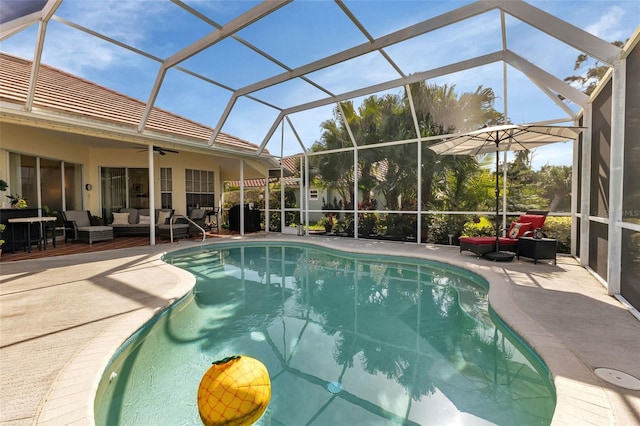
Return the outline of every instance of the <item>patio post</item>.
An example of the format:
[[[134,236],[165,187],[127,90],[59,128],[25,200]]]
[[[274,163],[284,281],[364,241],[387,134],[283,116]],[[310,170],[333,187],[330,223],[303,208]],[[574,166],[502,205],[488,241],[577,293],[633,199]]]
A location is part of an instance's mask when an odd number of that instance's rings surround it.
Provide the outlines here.
[[[153,246],[156,244],[155,235],[156,224],[155,223],[155,205],[154,164],[154,154],[153,145],[148,145],[148,165],[149,171],[148,175],[149,183],[149,200],[150,222],[150,245]]]
[[[610,159],[609,198],[608,231],[608,241],[607,286],[609,295],[620,294],[622,254],[622,229],[620,225],[622,221],[623,200],[624,156],[625,122],[626,66],[626,59],[622,58],[613,68],[611,134]]]
[[[580,240],[579,255],[580,265],[584,267],[589,265],[589,246],[590,224],[590,207],[591,169],[592,125],[593,111],[591,101],[585,106],[583,118],[583,124],[589,131],[583,132],[582,147],[581,170],[581,180],[580,221]]]
[[[422,197],[422,188],[421,184],[422,178],[421,166],[422,162],[422,142],[421,135],[412,95],[409,84],[405,84],[405,88],[408,99],[414,127],[417,137],[417,187],[416,185],[417,193],[417,209],[416,232],[416,243],[420,245],[421,241]]]
[[[265,232],[269,233],[270,229],[270,190],[269,186],[270,184],[270,180],[269,171],[267,170],[265,181],[265,189],[264,187],[265,193],[264,195],[265,199]]]
[[[240,213],[239,211],[240,216],[239,220],[240,230],[240,235],[244,236],[244,220],[245,222],[244,207],[244,160],[240,158],[240,201]]]

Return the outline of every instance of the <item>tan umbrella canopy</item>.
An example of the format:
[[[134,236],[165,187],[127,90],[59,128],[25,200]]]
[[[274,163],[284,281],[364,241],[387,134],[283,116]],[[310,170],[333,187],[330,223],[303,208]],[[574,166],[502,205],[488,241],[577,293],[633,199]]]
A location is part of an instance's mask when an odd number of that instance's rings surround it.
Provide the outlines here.
[[[483,128],[479,130],[452,136],[429,148],[438,154],[447,155],[476,155],[501,151],[509,151],[528,150],[548,144],[576,139],[585,128],[581,127],[574,127],[543,125],[525,124],[521,125],[502,125]]]
[[[522,125],[502,125],[484,128],[474,131],[449,137],[441,142],[429,147],[434,152],[441,155],[476,155],[496,152],[496,158],[496,251],[485,255],[488,259],[508,261],[513,260],[513,255],[499,251],[499,237],[498,233],[499,225],[499,179],[498,172],[499,164],[498,151],[513,151],[528,150],[548,144],[576,139],[585,128],[547,125],[524,124]]]

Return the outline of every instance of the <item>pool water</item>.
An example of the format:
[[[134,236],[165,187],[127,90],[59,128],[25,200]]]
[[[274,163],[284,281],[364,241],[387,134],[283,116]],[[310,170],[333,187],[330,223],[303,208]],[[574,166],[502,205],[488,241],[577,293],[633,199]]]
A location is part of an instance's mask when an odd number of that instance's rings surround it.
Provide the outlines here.
[[[104,373],[96,398],[95,411],[97,425],[200,425],[196,395],[200,380],[212,362],[234,354],[244,354],[262,361],[269,371],[272,387],[271,404],[257,424],[266,425],[512,425],[549,424],[555,407],[555,393],[548,371],[536,355],[490,312],[487,299],[488,284],[482,278],[467,271],[436,262],[405,258],[358,255],[301,244],[233,243],[180,251],[167,256],[165,261],[194,273],[197,282],[192,293],[140,330],[120,350]]]

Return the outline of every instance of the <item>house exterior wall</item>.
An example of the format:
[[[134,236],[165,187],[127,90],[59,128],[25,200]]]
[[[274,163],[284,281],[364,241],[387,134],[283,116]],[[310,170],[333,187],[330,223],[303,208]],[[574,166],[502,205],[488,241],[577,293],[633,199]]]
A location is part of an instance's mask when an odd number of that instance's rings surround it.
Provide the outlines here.
[[[100,167],[148,168],[148,152],[135,146],[116,148],[93,147],[82,143],[82,137],[43,129],[2,122],[0,129],[1,142],[0,149],[0,178],[8,182],[10,186],[8,193],[12,191],[12,184],[9,180],[9,152],[83,165],[83,177],[82,188],[87,184],[93,185],[91,190],[82,190],[84,208],[96,214],[101,211],[100,198]],[[171,167],[173,175],[173,206],[177,213],[186,214],[185,179],[185,169],[192,169],[213,171],[215,176],[216,197],[219,201],[222,190],[220,179],[220,165],[225,159],[209,155],[181,151],[177,154],[169,153],[165,156],[154,155],[154,181],[156,206],[160,204],[160,167]],[[29,207],[36,207],[35,203],[31,202]]]

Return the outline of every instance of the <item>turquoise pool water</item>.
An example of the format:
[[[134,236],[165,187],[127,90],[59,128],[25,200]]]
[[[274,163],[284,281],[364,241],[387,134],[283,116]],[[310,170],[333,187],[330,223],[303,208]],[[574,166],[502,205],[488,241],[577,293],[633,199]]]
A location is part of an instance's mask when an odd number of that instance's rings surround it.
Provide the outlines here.
[[[97,425],[199,425],[196,394],[199,382],[213,361],[235,354],[245,354],[263,361],[270,374],[273,392],[270,406],[258,425],[473,425],[490,424],[511,425],[550,424],[556,400],[549,373],[540,360],[491,313],[488,307],[486,281],[470,272],[439,263],[406,258],[358,255],[301,244],[235,243],[175,252],[164,260],[195,274],[197,282],[193,292],[130,338],[113,359],[100,384],[95,405]]]

